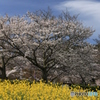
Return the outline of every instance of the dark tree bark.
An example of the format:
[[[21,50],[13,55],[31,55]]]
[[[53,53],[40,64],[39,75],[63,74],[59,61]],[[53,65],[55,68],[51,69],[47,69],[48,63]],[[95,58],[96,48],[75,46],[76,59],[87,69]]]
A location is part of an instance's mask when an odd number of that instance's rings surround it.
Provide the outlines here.
[[[4,59],[4,56],[2,56],[1,60],[2,58],[2,67],[0,67],[0,70],[2,74],[0,76],[1,79],[7,79],[6,74],[6,67]]]
[[[82,80],[82,84],[88,85],[87,84],[84,78],[81,74],[79,74]]]
[[[43,68],[42,72],[43,76],[42,74],[42,78],[47,84],[48,80],[47,77],[47,73],[46,68]]]

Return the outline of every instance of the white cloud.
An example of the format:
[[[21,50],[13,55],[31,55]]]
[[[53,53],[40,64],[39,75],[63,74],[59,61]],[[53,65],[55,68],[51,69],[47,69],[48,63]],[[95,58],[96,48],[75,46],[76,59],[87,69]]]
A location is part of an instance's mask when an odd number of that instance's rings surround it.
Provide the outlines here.
[[[63,2],[58,5],[57,5],[54,7],[58,10],[62,10],[60,11],[64,10],[62,11],[66,10],[67,7],[68,11],[73,13],[74,11],[74,14],[81,14],[79,16],[82,21],[83,21],[86,26],[93,26],[94,29],[96,29],[96,31],[92,37],[93,39],[93,37],[96,38],[100,33],[97,32],[100,32],[100,2],[99,2],[95,0],[71,0]]]
[[[81,13],[84,13],[86,15],[91,15],[91,16],[96,18],[100,18],[100,9],[99,11],[100,6],[100,2],[95,1],[91,0],[86,1],[86,0],[81,1],[83,0],[75,0],[73,1],[69,0],[71,1],[66,1],[59,4],[60,5],[54,6],[59,10],[65,10],[67,8],[71,11],[77,11]]]

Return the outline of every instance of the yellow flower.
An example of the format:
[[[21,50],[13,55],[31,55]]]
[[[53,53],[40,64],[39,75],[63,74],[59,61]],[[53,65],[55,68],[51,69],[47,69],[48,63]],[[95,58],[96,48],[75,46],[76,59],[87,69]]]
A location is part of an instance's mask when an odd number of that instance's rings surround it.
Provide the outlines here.
[[[75,88],[73,88],[69,89],[69,87],[65,85],[66,86],[61,87],[63,86],[58,86],[58,84],[55,84],[55,85],[50,82],[47,84],[46,84],[41,81],[39,82],[41,83],[37,83],[35,84],[34,80],[32,84],[31,83],[31,86],[27,80],[17,81],[19,80],[12,81],[15,83],[13,84],[8,80],[6,80],[2,82],[0,80],[0,100],[17,100],[15,99],[22,100],[82,100],[80,99],[85,100],[89,100],[93,99],[94,100],[98,100],[96,96],[77,96],[71,97],[70,94],[72,90],[75,92],[80,93],[78,92],[83,92],[87,91],[82,89],[82,87],[80,90],[80,86],[75,86]],[[100,98],[100,90],[98,90],[98,98]]]

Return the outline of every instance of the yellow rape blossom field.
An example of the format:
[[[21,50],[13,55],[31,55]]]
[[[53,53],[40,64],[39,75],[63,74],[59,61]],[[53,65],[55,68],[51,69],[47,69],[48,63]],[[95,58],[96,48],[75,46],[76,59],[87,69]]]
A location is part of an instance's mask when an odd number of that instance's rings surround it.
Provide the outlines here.
[[[70,88],[69,90],[69,86],[66,85],[62,87],[62,86],[55,85],[51,83],[47,84],[46,84],[41,81],[37,83],[36,84],[33,80],[33,82],[31,85],[28,81],[24,80],[20,81],[16,80],[13,81],[13,85],[9,80],[4,80],[6,81],[1,82],[3,81],[0,81],[0,100],[100,100],[100,90],[97,90],[98,96],[75,96],[71,97],[70,93],[72,92],[70,91],[80,92],[84,92],[87,90],[83,90],[83,89],[79,87],[79,89],[74,88]]]

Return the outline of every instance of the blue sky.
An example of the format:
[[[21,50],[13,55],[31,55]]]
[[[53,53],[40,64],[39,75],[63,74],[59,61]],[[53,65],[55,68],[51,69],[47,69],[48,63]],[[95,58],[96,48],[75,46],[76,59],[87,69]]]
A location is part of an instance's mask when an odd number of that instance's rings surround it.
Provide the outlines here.
[[[98,36],[100,33],[100,0],[15,0],[17,1],[13,0],[0,0],[0,16],[4,16],[6,14],[11,15],[9,16],[20,15],[26,14],[27,11],[33,12],[38,10],[41,9],[46,10],[48,6],[52,9],[54,15],[59,15],[61,12],[66,10],[66,7],[70,13],[70,14],[74,15],[72,14],[79,14],[78,20],[80,20],[85,26],[89,26],[96,30],[93,35],[92,35],[88,41],[91,43],[96,43],[92,40],[99,37]]]

